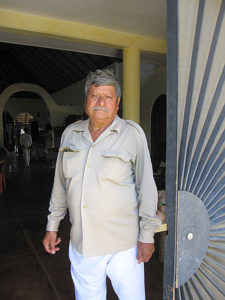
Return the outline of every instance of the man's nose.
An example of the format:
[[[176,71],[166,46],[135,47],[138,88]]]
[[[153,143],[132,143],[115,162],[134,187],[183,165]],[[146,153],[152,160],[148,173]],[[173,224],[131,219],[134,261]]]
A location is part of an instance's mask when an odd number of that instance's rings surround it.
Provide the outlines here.
[[[100,105],[104,105],[105,103],[105,97],[103,95],[99,95],[98,100],[98,104]]]

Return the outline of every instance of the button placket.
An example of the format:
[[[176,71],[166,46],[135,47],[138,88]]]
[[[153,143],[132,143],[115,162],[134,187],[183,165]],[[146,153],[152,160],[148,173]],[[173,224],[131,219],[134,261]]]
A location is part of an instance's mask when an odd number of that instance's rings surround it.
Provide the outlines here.
[[[88,239],[88,228],[86,229],[85,223],[86,224],[85,220],[86,214],[88,207],[88,203],[86,203],[86,194],[87,190],[86,188],[89,176],[89,172],[91,167],[90,157],[92,152],[93,147],[91,146],[88,151],[84,172],[83,179],[82,187],[81,204],[81,216],[82,222],[83,240],[83,250],[85,247],[86,242],[85,244],[86,236]]]
[[[85,206],[86,208],[86,204],[84,204],[85,194],[86,191],[85,190],[87,180],[88,172],[91,167],[90,156],[90,154],[91,146],[88,151],[85,167],[84,171],[83,180],[82,189],[82,193],[81,206],[83,207]]]

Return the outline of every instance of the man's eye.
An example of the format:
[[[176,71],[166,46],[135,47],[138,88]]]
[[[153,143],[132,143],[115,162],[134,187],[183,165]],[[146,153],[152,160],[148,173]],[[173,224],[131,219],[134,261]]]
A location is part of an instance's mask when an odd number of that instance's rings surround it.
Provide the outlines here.
[[[107,94],[106,99],[112,99],[112,96],[108,95]]]

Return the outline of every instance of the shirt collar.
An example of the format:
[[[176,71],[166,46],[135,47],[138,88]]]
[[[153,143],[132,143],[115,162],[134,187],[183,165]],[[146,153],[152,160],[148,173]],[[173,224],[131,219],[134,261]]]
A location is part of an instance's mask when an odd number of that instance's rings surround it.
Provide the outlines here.
[[[121,125],[121,120],[119,116],[117,114],[115,118],[109,127],[110,129],[110,131],[115,131],[119,134],[120,133]]]
[[[88,118],[87,120],[83,121],[79,121],[74,124],[74,131],[81,132],[87,131],[88,130],[89,122],[90,122]],[[111,131],[115,131],[119,134],[120,133],[121,125],[121,120],[119,116],[117,114],[115,118],[109,127],[110,132]]]

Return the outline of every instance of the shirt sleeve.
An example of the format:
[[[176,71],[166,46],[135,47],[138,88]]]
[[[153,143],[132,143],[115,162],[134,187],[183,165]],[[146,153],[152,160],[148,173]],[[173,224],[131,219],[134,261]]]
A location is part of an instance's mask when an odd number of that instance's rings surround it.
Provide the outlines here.
[[[58,228],[61,220],[65,217],[67,210],[66,188],[66,180],[63,174],[63,167],[62,163],[63,157],[63,152],[59,152],[57,158],[55,173],[54,182],[50,200],[50,204],[49,209],[50,213],[48,216],[48,221],[46,229],[48,231],[58,231]]]
[[[145,243],[154,243],[154,234],[156,229],[161,225],[161,221],[156,215],[158,199],[158,195],[156,185],[153,176],[153,172],[152,165],[149,152],[146,138],[143,131],[140,127],[136,132],[137,154],[134,171],[135,175],[136,185],[136,189],[138,197],[140,227],[139,241]]]

